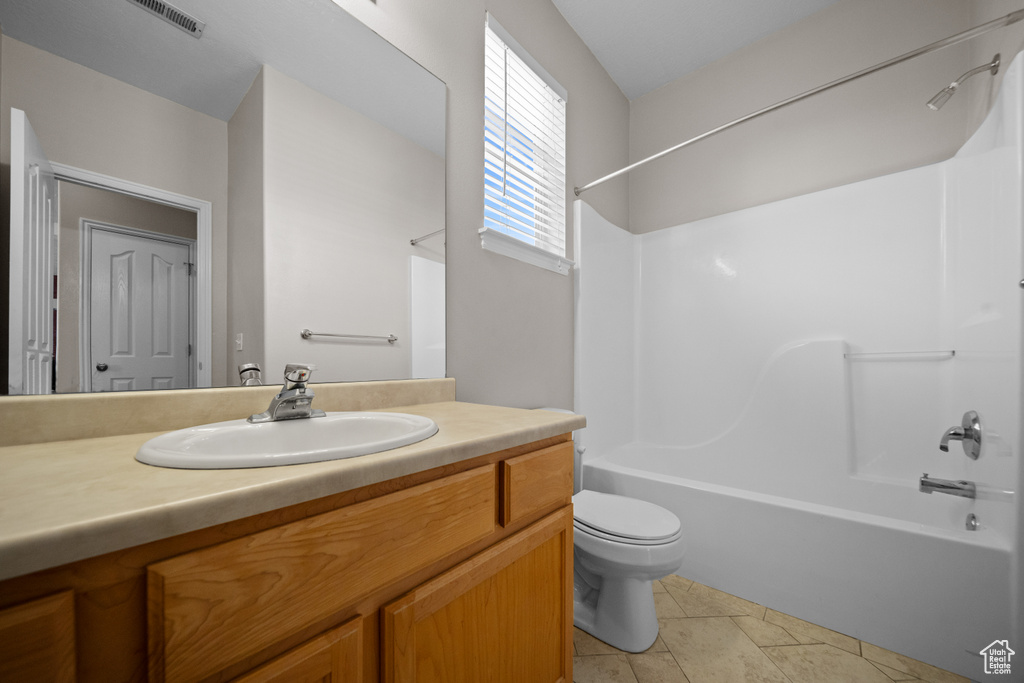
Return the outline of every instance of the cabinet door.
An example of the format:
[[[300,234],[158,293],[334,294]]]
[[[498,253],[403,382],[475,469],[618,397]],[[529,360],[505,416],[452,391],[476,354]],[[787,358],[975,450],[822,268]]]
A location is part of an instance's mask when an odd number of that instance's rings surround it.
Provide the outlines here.
[[[419,587],[383,609],[383,667],[385,683],[425,683],[433,681],[476,683],[483,681],[511,683],[567,683],[572,680],[572,508],[565,507]]]
[[[41,681],[64,682],[75,681],[76,675],[74,613],[74,596],[72,590],[0,610],[0,681],[7,683],[36,683]]]
[[[362,617],[357,617],[323,634],[249,673],[236,679],[233,683],[362,683]]]

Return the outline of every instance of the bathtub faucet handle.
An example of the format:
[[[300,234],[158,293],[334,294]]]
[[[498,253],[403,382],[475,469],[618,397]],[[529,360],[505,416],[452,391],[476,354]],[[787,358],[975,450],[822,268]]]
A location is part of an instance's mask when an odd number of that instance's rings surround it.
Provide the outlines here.
[[[947,430],[940,440],[939,449],[944,452],[949,452],[949,441],[954,440],[961,441],[965,454],[972,459],[977,459],[980,455],[982,439],[982,430],[978,413],[972,410],[964,413],[960,427],[953,427]]]
[[[961,441],[965,438],[965,433],[963,429],[959,427],[953,427],[945,432],[940,442],[939,449],[944,452],[948,452],[949,448],[948,444],[950,440],[956,440]]]

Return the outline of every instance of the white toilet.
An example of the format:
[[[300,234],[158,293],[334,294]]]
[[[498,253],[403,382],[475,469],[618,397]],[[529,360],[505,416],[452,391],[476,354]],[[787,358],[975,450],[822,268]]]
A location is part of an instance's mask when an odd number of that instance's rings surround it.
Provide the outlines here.
[[[671,512],[652,503],[622,496],[583,490],[573,496],[574,514],[574,622],[577,627],[620,650],[635,652],[646,650],[657,639],[658,627],[651,583],[677,570],[681,565],[685,548],[679,519]]]
[[[574,509],[574,626],[619,649],[630,652],[640,652],[651,646],[657,638],[658,626],[654,603],[652,582],[678,570],[682,563],[685,547],[680,521],[672,512],[652,503],[628,497],[580,489],[572,498]],[[581,449],[578,443],[575,461],[577,488],[580,484]],[[562,409],[545,409],[567,413],[572,412]]]

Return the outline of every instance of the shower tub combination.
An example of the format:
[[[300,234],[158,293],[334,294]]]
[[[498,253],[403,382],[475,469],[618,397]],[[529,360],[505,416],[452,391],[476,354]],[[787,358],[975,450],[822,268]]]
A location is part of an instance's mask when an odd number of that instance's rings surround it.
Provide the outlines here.
[[[576,410],[589,418],[580,435],[583,488],[649,500],[680,517],[688,547],[680,574],[749,600],[971,678],[983,678],[982,648],[1004,638],[1019,652],[1024,643],[1020,442],[1021,370],[1022,176],[1022,71],[1019,57],[1008,70],[998,100],[985,123],[955,158],[945,162],[642,235],[619,230],[582,201],[576,202]],[[971,409],[981,416],[984,438],[980,458],[973,460],[954,442],[942,453],[939,439]],[[976,482],[976,499],[921,492],[918,487],[921,475]]]
[[[978,677],[981,648],[1009,633],[1011,557],[1009,543],[987,525],[969,533],[963,522],[974,501],[918,493],[914,477],[898,482],[851,474],[848,468],[849,442],[842,400],[827,400],[845,395],[844,342],[803,343],[780,354],[765,373],[743,419],[722,439],[692,447],[670,447],[634,441],[587,460],[581,477],[586,488],[644,499],[673,511],[682,522],[686,549],[681,575],[806,620],[942,667]],[[816,369],[817,386],[810,392],[793,366]],[[978,498],[1006,496],[979,483]],[[598,447],[586,440],[588,453]]]

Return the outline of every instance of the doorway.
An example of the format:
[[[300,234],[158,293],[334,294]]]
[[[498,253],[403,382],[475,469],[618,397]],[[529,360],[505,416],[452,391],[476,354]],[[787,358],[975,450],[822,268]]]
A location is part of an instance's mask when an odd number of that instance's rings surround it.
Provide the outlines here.
[[[169,230],[170,235],[193,240],[190,281],[191,291],[189,298],[192,308],[190,334],[193,371],[189,387],[211,387],[212,325],[212,206],[210,202],[78,168],[52,162],[54,173],[64,190],[75,189],[101,190],[125,198],[148,203],[151,208],[180,212],[189,215],[192,233]],[[87,367],[96,368],[83,351],[84,344],[74,338],[74,343],[68,342],[66,348],[79,349],[72,359],[65,353],[65,364],[58,363],[58,391],[84,391],[83,369]],[[79,313],[83,306],[79,290],[70,304],[65,297],[64,309],[73,304],[73,310]],[[64,325],[64,331],[77,336],[81,325]],[[65,240],[63,247],[72,248],[68,241],[81,249],[77,235],[75,240]],[[118,225],[123,222],[118,217],[106,222]],[[66,282],[79,282],[80,278],[65,278]],[[80,265],[81,257],[73,261]]]
[[[194,313],[192,354],[195,358],[195,376],[191,386],[211,387],[212,367],[212,206],[210,202],[48,160],[22,110],[11,108],[11,170],[10,273],[8,349],[8,394],[44,394],[56,391],[82,391],[80,368],[73,367],[74,387],[60,387],[61,366],[80,365],[82,356],[78,340],[64,348],[63,363],[54,363],[58,343],[61,281],[79,288],[80,277],[60,279],[56,263],[60,253],[79,248],[79,238],[61,244],[56,231],[58,184],[69,184],[106,190],[116,194],[192,213],[195,245],[192,272],[194,291],[192,301]],[[63,306],[63,311],[80,308],[77,290],[72,304]],[[80,330],[76,320],[75,325],[65,325],[63,330]]]

